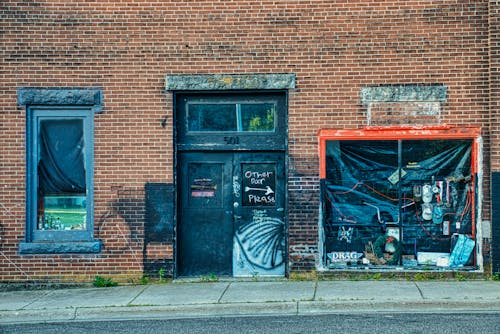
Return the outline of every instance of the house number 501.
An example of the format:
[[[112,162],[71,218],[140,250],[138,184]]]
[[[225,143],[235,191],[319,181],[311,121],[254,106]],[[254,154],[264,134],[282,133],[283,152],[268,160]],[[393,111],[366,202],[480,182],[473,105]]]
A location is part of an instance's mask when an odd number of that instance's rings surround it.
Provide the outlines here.
[[[239,137],[235,136],[228,136],[224,137],[224,142],[228,145],[238,145],[239,143]]]

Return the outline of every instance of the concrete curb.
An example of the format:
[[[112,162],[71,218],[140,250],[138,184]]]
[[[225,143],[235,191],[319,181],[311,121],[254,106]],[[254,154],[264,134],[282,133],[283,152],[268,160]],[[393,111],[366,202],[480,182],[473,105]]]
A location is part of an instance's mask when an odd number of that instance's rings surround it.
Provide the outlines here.
[[[500,313],[500,284],[496,282],[417,282],[379,281],[320,281],[316,282],[250,282],[186,283],[160,285],[115,287],[107,289],[96,288],[5,292],[0,294],[0,324],[13,323],[29,323],[142,319],[158,319],[243,316],[339,314],[384,313],[398,313],[407,312],[420,313],[479,312]]]
[[[220,317],[229,316],[241,316],[290,315],[298,315],[298,302],[271,302],[269,303],[240,303],[206,304],[170,305],[146,306],[123,306],[68,308],[66,309],[0,311],[0,324],[54,322],[77,321],[129,320],[132,319],[165,319],[184,318],[207,317],[216,316]]]
[[[500,313],[500,301],[496,302],[486,301],[445,301],[441,300],[433,301],[408,301],[404,302],[398,301],[375,301],[358,300],[354,301],[326,301],[300,302],[298,305],[298,314],[304,315],[317,314],[362,313],[400,313],[404,312],[423,313],[442,313],[464,311],[490,311],[496,313]]]
[[[141,307],[126,307],[108,308],[105,310],[79,309],[77,312],[76,320],[82,319],[89,320],[96,320],[102,318],[102,311],[109,311],[108,316],[112,317],[107,319],[143,319],[147,318],[162,319],[180,318],[209,317],[215,316],[222,317],[226,316],[273,315],[296,315],[298,307],[296,302],[281,302],[279,303],[257,303],[213,304],[206,305],[202,304],[184,305],[153,306]]]
[[[420,301],[398,302],[357,300],[351,301],[305,301],[287,302],[241,303],[196,304],[178,305],[124,306],[87,307],[56,309],[39,309],[8,311],[0,311],[0,324],[60,322],[77,321],[111,321],[141,319],[170,319],[208,317],[257,316],[282,315],[294,316],[301,315],[336,314],[371,313],[430,313],[469,312],[485,312],[500,313],[500,301],[445,301],[441,300],[431,301]]]
[[[75,309],[54,309],[32,310],[26,310],[22,310],[8,311],[0,311],[0,324],[28,323],[60,322],[67,321],[75,320]]]

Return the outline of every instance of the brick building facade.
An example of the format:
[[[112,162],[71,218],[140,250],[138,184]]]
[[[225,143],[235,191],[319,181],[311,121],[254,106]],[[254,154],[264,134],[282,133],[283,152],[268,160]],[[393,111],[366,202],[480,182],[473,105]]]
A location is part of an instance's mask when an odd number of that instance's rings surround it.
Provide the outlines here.
[[[389,141],[394,141],[392,172],[380,178],[392,181],[376,191],[410,206],[413,235],[404,231],[404,210],[398,208],[388,221],[395,222],[400,248],[399,260],[387,269],[418,269],[422,264],[441,270],[469,270],[490,273],[500,272],[500,231],[498,189],[500,181],[499,54],[500,2],[491,0],[209,1],[4,1],[0,5],[0,120],[0,281],[91,281],[96,274],[128,281],[162,269],[172,276],[191,276],[213,273],[238,276],[259,275],[281,276],[301,270],[332,270],[387,266],[367,259],[365,245],[349,246],[362,224],[360,218],[347,224],[345,210],[335,226],[335,210],[330,207],[324,179],[331,179],[337,159],[332,150],[357,143],[378,151]],[[428,153],[426,147],[439,145],[450,150],[465,148],[453,171],[463,167],[471,175],[434,175],[413,181],[409,186],[441,185],[429,204],[446,209],[445,219],[425,218],[425,208],[401,187],[408,170],[424,164],[404,159],[404,145],[414,145],[428,161],[443,152]],[[452,256],[460,234],[475,242],[471,257],[455,266],[439,263],[441,257]],[[462,201],[443,200],[451,192],[442,184],[456,182]],[[365,154],[349,168],[361,168],[361,161],[381,162]],[[331,185],[354,191],[356,184],[342,181]],[[81,170],[80,184],[65,177]],[[431,258],[428,264],[421,262],[416,253]],[[74,215],[77,220],[67,223],[63,215]],[[370,242],[375,242],[380,234],[373,232]],[[218,225],[204,226],[210,219]],[[373,141],[384,145],[372,148]]]

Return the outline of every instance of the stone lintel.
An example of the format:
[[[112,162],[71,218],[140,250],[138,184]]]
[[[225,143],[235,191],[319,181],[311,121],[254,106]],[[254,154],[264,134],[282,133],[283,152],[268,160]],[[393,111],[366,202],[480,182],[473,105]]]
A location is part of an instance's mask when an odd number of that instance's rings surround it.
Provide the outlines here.
[[[296,79],[295,74],[203,74],[199,75],[167,75],[165,78],[165,87],[167,91],[183,91],[187,90],[194,91],[217,90],[275,90],[292,89],[296,87]]]
[[[102,111],[102,94],[100,88],[42,88],[24,87],[18,89],[17,99],[20,106],[40,106],[44,105],[63,106],[91,106],[94,111],[98,112]]]
[[[364,106],[374,102],[408,102],[415,101],[436,102],[445,103],[447,100],[447,86],[438,84],[434,85],[408,84],[403,85],[384,85],[372,87],[363,87],[361,90],[361,100]]]

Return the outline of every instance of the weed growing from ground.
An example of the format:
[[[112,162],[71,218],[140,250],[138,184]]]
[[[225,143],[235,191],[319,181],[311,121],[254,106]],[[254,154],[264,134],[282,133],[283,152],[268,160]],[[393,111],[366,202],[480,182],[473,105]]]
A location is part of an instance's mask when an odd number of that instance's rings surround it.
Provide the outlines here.
[[[159,278],[159,283],[164,283],[165,281],[165,272],[164,268],[160,268],[158,272]]]
[[[110,287],[117,286],[118,284],[118,283],[113,281],[112,278],[105,278],[98,275],[96,275],[93,282],[93,286],[98,287]]]
[[[219,280],[217,276],[213,273],[211,273],[207,276],[202,276],[200,279],[201,282],[217,282]]]
[[[143,285],[147,285],[149,282],[149,277],[145,275],[143,275],[140,280],[140,284]]]

